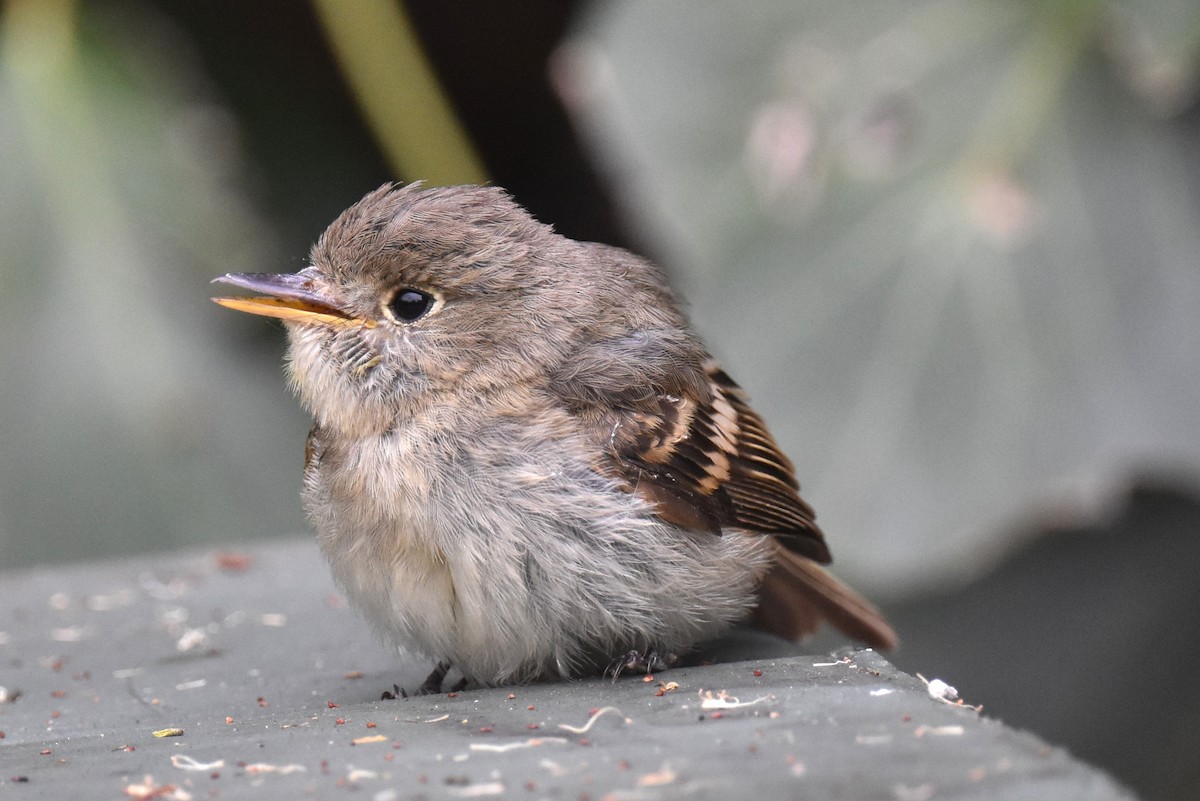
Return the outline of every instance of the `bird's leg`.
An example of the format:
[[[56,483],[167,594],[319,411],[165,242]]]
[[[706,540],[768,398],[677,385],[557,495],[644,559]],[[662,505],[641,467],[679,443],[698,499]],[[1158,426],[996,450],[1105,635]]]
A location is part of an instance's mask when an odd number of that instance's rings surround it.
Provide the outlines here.
[[[442,692],[441,685],[451,666],[451,663],[447,661],[440,661],[422,683],[419,689],[419,694],[425,695],[430,694],[439,694]]]

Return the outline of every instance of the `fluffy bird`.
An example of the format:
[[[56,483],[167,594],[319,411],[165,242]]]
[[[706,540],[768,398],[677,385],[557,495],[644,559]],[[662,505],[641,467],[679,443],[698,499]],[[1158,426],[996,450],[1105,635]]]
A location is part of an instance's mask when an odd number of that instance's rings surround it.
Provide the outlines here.
[[[851,637],[876,647],[893,648],[897,636],[873,606],[822,568],[831,556],[811,508],[800,498],[793,470],[744,393],[705,349],[657,266],[622,249],[567,239],[533,218],[499,187],[426,188],[412,184],[378,188],[341,214],[318,239],[306,269],[286,274],[229,274],[216,279],[261,295],[213,300],[231,309],[283,319],[288,332],[288,377],[315,421],[307,442],[302,499],[339,586],[384,639],[437,661],[422,689],[438,692],[451,665],[467,679],[490,685],[637,667],[661,670],[694,645],[745,619],[784,638],[797,639],[827,620]]]

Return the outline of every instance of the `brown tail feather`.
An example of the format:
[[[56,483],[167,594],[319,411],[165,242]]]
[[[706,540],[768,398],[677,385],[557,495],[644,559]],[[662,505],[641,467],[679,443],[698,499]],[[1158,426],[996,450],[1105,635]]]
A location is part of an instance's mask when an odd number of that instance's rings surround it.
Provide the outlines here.
[[[776,564],[765,577],[759,591],[760,603],[754,614],[755,625],[785,638],[795,640],[814,632],[824,619],[849,636],[879,649],[893,650],[900,642],[894,631],[875,607],[815,562],[781,547],[776,547]]]

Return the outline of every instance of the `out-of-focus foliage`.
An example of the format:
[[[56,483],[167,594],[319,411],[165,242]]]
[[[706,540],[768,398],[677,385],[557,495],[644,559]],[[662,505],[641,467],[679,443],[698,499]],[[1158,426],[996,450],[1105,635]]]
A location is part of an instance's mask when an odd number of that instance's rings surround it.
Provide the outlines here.
[[[136,15],[83,13],[74,3],[15,0],[3,5],[0,82],[0,404],[0,566],[99,553],[119,553],[298,530],[303,526],[296,499],[306,421],[287,395],[279,370],[264,372],[239,355],[244,322],[206,302],[209,278],[225,272],[282,266],[270,228],[262,222],[246,189],[246,167],[239,154],[237,124],[207,89],[185,39],[143,7]],[[287,447],[295,458],[262,458]]]
[[[330,0],[314,0],[330,43],[382,150],[387,154],[397,174],[419,176],[432,186],[487,182],[487,174],[441,90],[402,6],[391,0],[359,0],[353,4]]]
[[[599,2],[556,61],[556,80],[647,236],[659,237],[701,330],[752,394],[797,467],[843,570],[878,592],[971,572],[1007,547],[997,532],[1037,510],[1068,513],[1101,508],[1107,489],[1140,468],[1179,469],[1186,480],[1200,465],[1200,214],[1195,161],[1171,116],[1196,101],[1200,6],[1187,0],[1142,2],[966,0],[894,1],[769,0],[748,4]]]

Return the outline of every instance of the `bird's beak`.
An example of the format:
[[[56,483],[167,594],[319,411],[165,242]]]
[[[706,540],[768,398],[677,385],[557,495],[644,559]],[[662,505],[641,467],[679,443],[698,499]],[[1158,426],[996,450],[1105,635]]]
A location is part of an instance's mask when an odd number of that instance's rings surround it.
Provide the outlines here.
[[[315,289],[312,280],[301,273],[230,273],[214,279],[212,283],[224,283],[262,293],[265,297],[219,297],[211,299],[222,306],[247,313],[278,318],[290,322],[337,326],[373,326],[375,322],[350,316],[336,307],[330,298]]]

